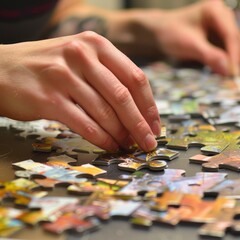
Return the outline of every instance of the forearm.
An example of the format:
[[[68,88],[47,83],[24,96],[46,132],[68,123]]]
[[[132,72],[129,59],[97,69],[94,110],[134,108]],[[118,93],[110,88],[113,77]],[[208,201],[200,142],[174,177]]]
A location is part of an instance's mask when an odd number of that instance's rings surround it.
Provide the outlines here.
[[[108,10],[89,5],[80,0],[62,0],[58,6],[51,21],[51,26],[62,26],[56,30],[58,31],[53,31],[53,37],[71,34],[71,31],[75,31],[72,34],[86,30],[92,30],[106,37],[116,46],[122,51],[128,55],[151,55],[155,54],[159,55],[160,50],[156,52],[156,46],[151,39],[152,39],[151,32],[145,24],[146,21],[151,21],[149,18],[153,15],[164,16],[165,12],[158,10],[144,10],[140,9],[128,10]],[[69,27],[70,23],[75,26],[75,30]],[[64,28],[63,22],[65,26]]]

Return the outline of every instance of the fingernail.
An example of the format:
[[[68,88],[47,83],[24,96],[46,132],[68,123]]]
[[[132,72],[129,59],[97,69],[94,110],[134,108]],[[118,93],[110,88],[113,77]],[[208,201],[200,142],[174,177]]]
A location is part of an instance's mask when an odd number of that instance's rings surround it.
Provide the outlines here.
[[[145,148],[144,150],[148,152],[149,151],[150,151],[154,150],[157,146],[157,141],[156,141],[154,136],[152,134],[148,134],[145,138]]]
[[[161,125],[159,121],[157,120],[155,120],[152,124],[152,130],[154,134],[154,135],[159,136],[161,133],[161,126],[159,125]]]

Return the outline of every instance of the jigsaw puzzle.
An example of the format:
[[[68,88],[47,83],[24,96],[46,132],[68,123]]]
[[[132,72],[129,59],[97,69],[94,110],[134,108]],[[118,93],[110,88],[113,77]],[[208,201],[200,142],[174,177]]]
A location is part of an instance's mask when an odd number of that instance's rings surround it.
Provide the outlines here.
[[[65,155],[60,156],[49,157],[49,164],[44,164],[36,162],[30,159],[16,163],[13,163],[13,166],[21,168],[27,170],[22,172],[17,171],[17,176],[24,176],[33,179],[37,183],[43,187],[51,188],[57,185],[70,185],[74,183],[78,183],[86,181],[88,179],[85,177],[92,178],[99,174],[105,173],[106,171],[89,164],[80,166],[72,166],[68,164],[72,162],[76,162],[76,160],[72,158]]]
[[[39,162],[31,159],[13,163],[17,179],[9,182],[0,181],[0,237],[9,237],[30,225],[41,227],[48,232],[56,234],[65,234],[72,232],[80,235],[100,229],[101,222],[119,217],[127,219],[131,219],[131,223],[136,226],[151,227],[153,223],[163,223],[171,226],[175,226],[180,223],[199,223],[199,235],[205,236],[224,237],[227,232],[239,234],[239,203],[240,195],[238,179],[228,179],[226,172],[216,172],[220,169],[228,169],[239,172],[240,164],[239,132],[233,130],[239,126],[239,108],[240,96],[231,79],[224,79],[215,74],[210,74],[208,68],[202,72],[191,69],[176,69],[162,63],[156,63],[143,69],[150,81],[159,112],[163,117],[162,135],[156,138],[158,145],[154,151],[147,153],[143,152],[135,145],[132,149],[109,153],[88,142],[62,124],[57,122],[44,120],[29,122],[20,122],[5,118],[0,118],[0,126],[14,132],[17,137],[35,139],[32,145],[33,155],[44,153],[44,159]],[[175,160],[187,161],[182,156],[192,146],[202,152],[190,158],[190,163],[202,163],[202,170],[211,172],[199,172],[190,176],[182,169],[174,169],[168,168]],[[64,187],[74,197],[45,196],[49,193],[41,189],[53,189],[60,185]],[[117,164],[117,169],[127,171],[120,179],[106,179],[107,172],[99,167],[109,170],[113,164]],[[4,152],[0,152],[0,157],[5,157],[9,152],[7,147]],[[138,171],[144,168],[144,172]],[[203,120],[208,122],[207,126]]]
[[[168,160],[172,160],[178,157],[179,153],[179,152],[164,148],[158,148],[152,152],[146,153],[143,152],[138,149],[137,150],[130,153],[123,152],[111,153],[102,154],[91,162],[95,165],[103,165],[118,164],[118,168],[122,170],[130,171],[132,172],[140,170],[144,168],[147,168],[154,171],[160,171],[167,167],[167,163],[162,159]]]
[[[211,171],[218,171],[219,168],[230,169],[235,171],[239,171],[240,169],[240,156],[239,139],[240,133],[238,132],[226,132],[225,134],[224,132],[225,138],[226,139],[227,139],[229,144],[228,145],[222,152],[214,156],[210,157],[209,157],[202,155],[197,155],[190,158],[190,162],[195,163],[202,163],[202,167],[204,170]]]

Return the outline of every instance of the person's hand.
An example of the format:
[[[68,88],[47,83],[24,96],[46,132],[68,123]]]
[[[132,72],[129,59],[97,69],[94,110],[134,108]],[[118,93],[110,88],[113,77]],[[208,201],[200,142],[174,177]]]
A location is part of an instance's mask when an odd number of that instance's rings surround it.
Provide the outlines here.
[[[224,5],[223,1],[218,0],[203,1],[185,8],[180,9],[167,14],[162,25],[164,26],[159,33],[160,34],[159,39],[162,50],[167,54],[182,59],[191,59],[199,61],[211,67],[213,71],[226,75],[232,74],[234,75],[238,74],[239,56],[240,50],[239,31],[232,10]],[[220,43],[221,42],[223,46],[223,49],[209,41],[209,37],[212,37]]]
[[[0,65],[1,72],[0,79],[1,98],[0,105],[0,115],[19,120],[47,119],[60,121],[97,146],[109,150],[116,150],[119,146],[128,147],[135,142],[145,151],[149,151],[155,148],[157,144],[154,135],[160,135],[160,118],[152,94],[150,86],[143,72],[107,40],[93,32],[85,32],[77,35],[41,41],[20,43],[9,45],[0,45],[1,54]]]
[[[126,54],[132,54],[158,55],[162,52],[168,56],[182,60],[196,60],[209,66],[214,71],[225,75],[234,74],[238,74],[239,56],[240,49],[239,32],[233,13],[230,8],[226,7],[222,0],[206,0],[181,8],[172,10],[164,11],[158,9],[142,10],[133,10],[128,13],[120,12],[111,18],[113,19],[111,25],[113,30],[110,36],[116,44],[123,47]],[[210,41],[209,38],[213,38],[224,46],[220,47]]]

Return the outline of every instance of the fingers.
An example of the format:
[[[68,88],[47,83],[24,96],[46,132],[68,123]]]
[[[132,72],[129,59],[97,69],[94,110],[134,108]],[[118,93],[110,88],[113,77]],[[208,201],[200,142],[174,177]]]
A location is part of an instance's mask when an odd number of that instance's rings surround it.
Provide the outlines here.
[[[74,103],[70,101],[64,101],[61,105],[61,112],[58,112],[59,117],[59,121],[60,121],[65,124],[74,131],[78,133],[87,140],[99,147],[110,151],[114,151],[118,149],[118,145],[114,139],[99,126],[99,125]]]
[[[133,145],[133,142],[129,138],[129,134],[128,132],[119,120],[116,114],[112,108],[99,93],[84,81],[79,81],[79,79],[75,79],[74,87],[70,92],[71,96],[78,105],[83,109],[86,114],[90,117],[102,128],[110,135],[111,135],[118,144],[122,146],[127,148]]]
[[[233,13],[230,9],[226,7],[222,1],[215,1],[211,3],[213,4],[209,4],[206,6],[205,13],[206,17],[205,19],[205,23],[208,26],[218,34],[221,39],[223,39],[224,45],[227,52],[230,64],[228,71],[232,74],[235,75],[239,74],[239,53],[240,49],[239,44],[239,31]]]
[[[112,107],[121,122],[141,148],[146,151],[150,151],[156,147],[156,142],[152,132],[149,126],[140,112],[135,103],[129,91],[116,77],[113,73],[104,66],[97,65],[93,63],[93,66],[89,63],[85,70],[86,77],[90,83]]]
[[[92,33],[88,34],[81,34],[82,39],[88,38],[86,42],[79,41],[79,44],[71,44],[68,49],[66,56],[72,59],[67,61],[72,72],[77,76],[78,80],[75,80],[75,84],[69,90],[72,99],[83,108],[86,115],[91,118],[98,125],[97,129],[101,128],[104,132],[109,134],[112,138],[123,146],[127,144],[133,138],[143,150],[148,151],[152,150],[156,147],[157,143],[151,129],[142,114],[139,110],[127,86],[120,79],[119,75],[124,79],[131,80],[132,68],[127,66],[132,63],[127,57],[123,58],[124,55],[119,55],[119,51],[108,41]],[[103,60],[112,61],[111,59],[105,59],[102,54],[115,54],[114,62],[110,66],[106,66]],[[149,93],[155,107],[155,104],[151,92]],[[84,137],[89,140],[90,137],[85,133]],[[107,53],[101,50],[107,48]],[[86,80],[82,82],[81,76]],[[81,63],[77,67],[76,62]],[[136,65],[131,65],[137,69]],[[123,64],[123,68],[118,68]],[[124,70],[128,74],[123,74]],[[135,87],[136,91],[139,88]],[[158,112],[157,119],[159,119]],[[146,86],[150,88],[147,84]]]
[[[213,45],[209,42],[207,40],[205,37],[200,37],[199,35],[199,37],[192,40],[189,37],[189,41],[186,43],[188,47],[187,48],[189,53],[188,57],[189,59],[193,59],[203,63],[209,66],[213,71],[223,75],[229,75],[229,60],[227,55],[225,51]]]
[[[108,51],[104,51],[100,57],[100,59],[104,64],[107,67],[112,70],[112,71],[118,78],[128,89],[131,94],[136,105],[145,119],[149,125],[152,131],[156,135],[160,135],[160,119],[156,105],[154,100],[149,82],[146,78],[145,74],[128,59],[125,55],[118,51],[114,55],[110,47]],[[120,62],[120,64],[117,63]]]
[[[118,74],[123,78],[127,78],[130,82],[132,73],[132,68],[128,67],[131,62],[127,58],[123,59],[116,48],[108,42],[106,42],[104,48],[109,50],[107,54],[116,54],[114,61],[111,66],[105,66],[99,62],[102,62],[103,54],[98,51],[99,59],[94,55],[88,56],[89,52],[87,53],[80,48],[78,50],[79,59],[85,59],[81,63],[81,68],[84,76],[90,86],[110,105],[114,112],[109,115],[116,116],[124,127],[128,131],[130,135],[143,150],[149,151],[155,148],[157,144],[151,129],[143,116],[139,110],[127,86],[126,86],[119,80],[120,78],[117,74]],[[116,65],[122,65],[126,68],[122,69]],[[118,69],[119,68],[123,71],[121,76]],[[111,58],[104,60],[108,61],[113,61]],[[136,92],[139,87],[135,87]],[[150,94],[149,98],[153,98],[151,94]],[[157,113],[157,120],[159,117]],[[78,101],[82,101],[79,98]],[[120,124],[116,122],[116,125]],[[104,104],[102,100],[102,105]],[[144,102],[142,102],[143,106]]]

